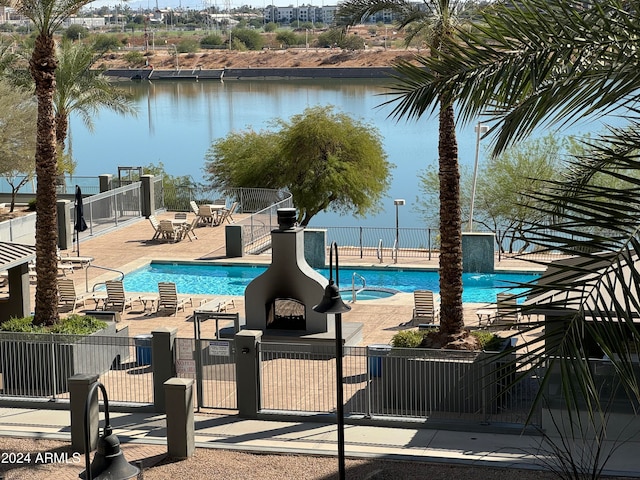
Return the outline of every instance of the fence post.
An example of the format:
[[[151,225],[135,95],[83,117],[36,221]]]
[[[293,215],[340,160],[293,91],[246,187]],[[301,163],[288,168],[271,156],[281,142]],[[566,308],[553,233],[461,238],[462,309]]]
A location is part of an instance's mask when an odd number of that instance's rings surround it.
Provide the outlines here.
[[[72,247],[73,235],[71,213],[70,211],[71,207],[71,202],[68,200],[58,200],[57,203],[58,238],[58,245],[61,250],[66,250]]]
[[[101,174],[103,175],[99,175],[99,189],[100,193],[102,193],[111,190],[113,185],[113,175],[109,174]]]
[[[260,373],[259,346],[263,332],[259,330],[242,330],[235,335],[236,351],[236,381],[237,403],[238,411],[240,417],[251,418],[255,418],[260,409],[260,394],[261,390]]]
[[[177,328],[160,327],[152,331],[151,352],[151,359],[153,375],[153,390],[154,394],[153,399],[154,405],[156,412],[166,412],[166,403],[164,387],[164,383],[171,378],[175,376],[174,359],[174,342],[177,335]]]
[[[91,389],[98,380],[98,374],[78,374],[72,376],[68,379],[70,402],[71,430],[71,446],[73,451],[84,454],[84,438],[85,406],[88,394]],[[96,389],[94,398],[90,398],[89,417],[88,427],[90,434],[89,450],[92,451],[96,448],[99,434],[99,410],[97,390]]]
[[[225,235],[226,257],[243,257],[244,253],[244,244],[243,225],[240,224],[225,225]]]
[[[166,415],[168,455],[172,458],[177,458],[181,459],[190,457],[194,454],[195,448],[195,437],[193,399],[193,379],[177,378],[171,378],[164,383],[166,403],[167,403]]]
[[[155,187],[153,179],[155,176],[149,174],[145,175],[142,175],[140,179],[141,181],[141,215],[147,218],[155,213],[155,193],[154,189]]]

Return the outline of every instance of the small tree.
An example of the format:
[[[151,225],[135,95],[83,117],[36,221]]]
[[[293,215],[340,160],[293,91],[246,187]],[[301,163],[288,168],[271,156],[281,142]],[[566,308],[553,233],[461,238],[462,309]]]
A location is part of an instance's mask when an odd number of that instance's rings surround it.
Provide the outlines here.
[[[213,143],[206,155],[205,168],[214,187],[224,189],[240,187],[286,188],[292,193],[294,203],[299,212],[299,221],[303,226],[307,225],[313,216],[322,211],[351,212],[360,217],[379,210],[379,201],[388,187],[391,164],[387,161],[379,132],[374,126],[353,119],[343,113],[337,113],[330,107],[312,107],[286,121],[279,119],[274,121],[275,131],[255,132],[251,130],[231,133],[226,137]]]
[[[12,190],[10,212],[14,211],[16,196],[20,188],[33,178],[35,171],[34,155],[35,151],[36,127],[35,119],[37,114],[35,99],[31,94],[10,84],[6,80],[0,79],[0,173],[4,175]]]
[[[79,40],[87,37],[89,32],[87,28],[77,24],[72,24],[66,29],[64,33],[64,37],[70,40],[74,41]]]

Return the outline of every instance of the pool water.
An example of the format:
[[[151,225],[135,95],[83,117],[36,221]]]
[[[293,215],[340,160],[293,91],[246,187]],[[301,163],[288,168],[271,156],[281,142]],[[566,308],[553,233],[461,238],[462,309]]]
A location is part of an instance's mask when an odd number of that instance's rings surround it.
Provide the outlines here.
[[[127,274],[124,280],[125,291],[134,292],[157,292],[157,282],[170,281],[176,283],[178,292],[182,294],[207,295],[224,295],[243,296],[246,286],[255,278],[266,270],[267,266],[229,265],[207,265],[184,263],[159,263],[153,262],[147,266]],[[340,267],[340,289],[350,289],[354,272],[365,278],[367,287],[381,287],[398,290],[402,292],[412,292],[418,289],[426,289],[439,293],[439,279],[438,272],[412,269],[373,269],[346,267]],[[507,289],[534,281],[540,276],[535,274],[507,273],[468,273],[463,275],[463,302],[495,302],[496,294]],[[329,277],[329,269],[321,269],[317,271],[325,278]],[[524,288],[511,288],[512,293],[522,292]],[[360,281],[356,278],[356,287],[361,287]],[[365,298],[358,296],[358,300]]]

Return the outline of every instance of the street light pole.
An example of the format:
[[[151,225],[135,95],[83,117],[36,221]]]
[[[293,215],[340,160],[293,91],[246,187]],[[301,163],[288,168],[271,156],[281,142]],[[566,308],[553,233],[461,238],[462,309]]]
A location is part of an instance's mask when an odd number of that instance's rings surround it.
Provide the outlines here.
[[[478,167],[479,159],[479,148],[480,144],[481,136],[487,132],[489,128],[487,125],[483,125],[480,121],[475,127],[476,137],[475,158],[472,185],[471,199],[469,216],[468,231],[472,233],[473,227],[473,217],[475,197],[477,178]]]
[[[394,248],[395,257],[395,261],[397,264],[397,250],[399,246],[399,206],[405,205],[405,199],[394,199],[395,210],[396,232]]]

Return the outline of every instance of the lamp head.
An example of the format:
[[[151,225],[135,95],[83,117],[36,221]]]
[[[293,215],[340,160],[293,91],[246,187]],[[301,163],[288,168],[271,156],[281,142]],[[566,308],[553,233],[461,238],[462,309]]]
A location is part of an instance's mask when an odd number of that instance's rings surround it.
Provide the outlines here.
[[[338,287],[331,280],[326,288],[322,299],[320,303],[312,308],[313,310],[319,313],[339,314],[347,312],[351,310],[351,307],[345,304],[342,299]]]
[[[120,448],[120,443],[116,435],[111,433],[111,428],[107,426],[103,435],[98,440],[96,451],[91,467],[91,479],[98,480],[127,480],[138,476],[139,469],[127,462]],[[80,474],[80,478],[87,479],[86,472],[84,471]]]

